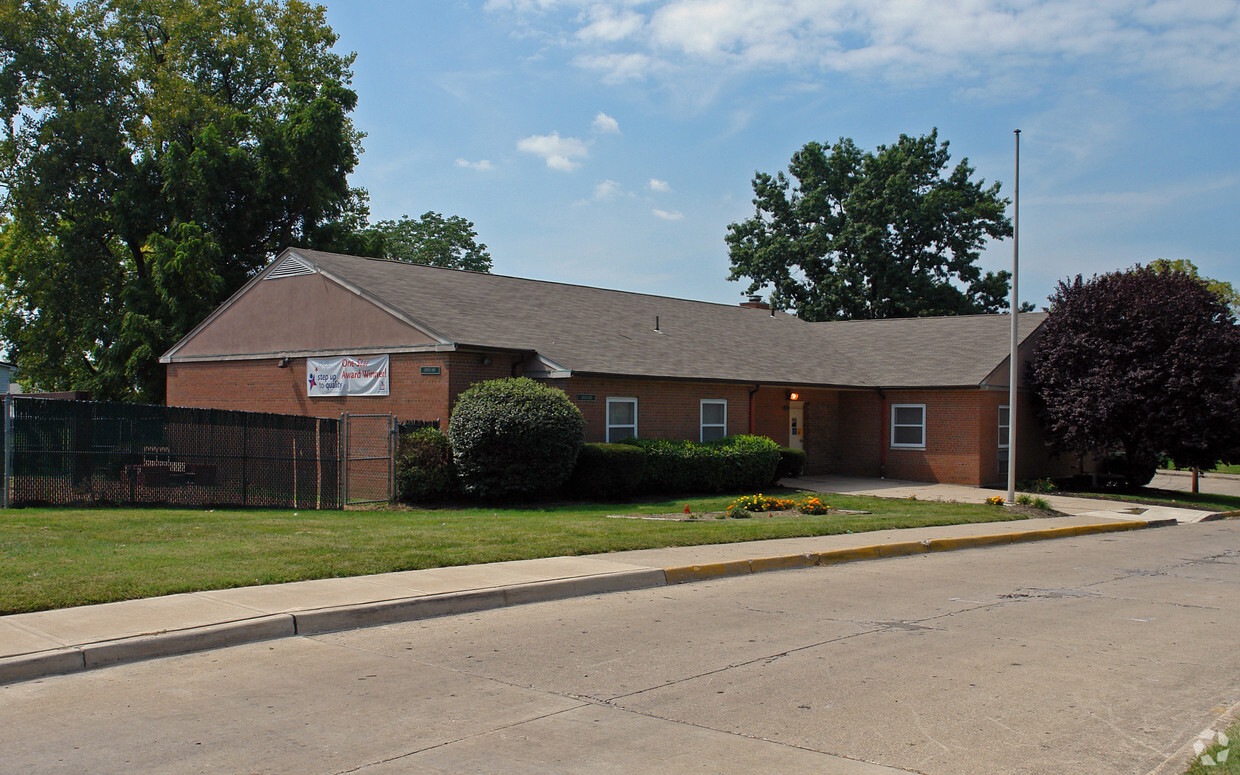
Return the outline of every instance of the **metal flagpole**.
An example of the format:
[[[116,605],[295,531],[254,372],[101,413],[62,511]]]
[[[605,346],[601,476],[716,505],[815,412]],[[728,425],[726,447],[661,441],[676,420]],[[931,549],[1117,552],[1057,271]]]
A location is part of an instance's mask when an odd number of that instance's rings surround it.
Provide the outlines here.
[[[1016,474],[1017,436],[1018,341],[1018,327],[1019,305],[1018,282],[1019,230],[1019,173],[1020,129],[1015,129],[1014,231],[1013,240],[1013,259],[1011,297],[1011,323],[1010,364],[1008,418],[1008,440],[1007,503],[1015,503]]]

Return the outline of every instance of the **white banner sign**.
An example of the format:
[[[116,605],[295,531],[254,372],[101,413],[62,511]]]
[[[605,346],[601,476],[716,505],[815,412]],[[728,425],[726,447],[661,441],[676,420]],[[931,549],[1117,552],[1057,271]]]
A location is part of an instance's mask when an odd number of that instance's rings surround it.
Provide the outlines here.
[[[307,358],[308,396],[335,396],[356,395],[389,396],[389,355],[382,355],[368,358],[356,358],[346,357],[319,359]]]

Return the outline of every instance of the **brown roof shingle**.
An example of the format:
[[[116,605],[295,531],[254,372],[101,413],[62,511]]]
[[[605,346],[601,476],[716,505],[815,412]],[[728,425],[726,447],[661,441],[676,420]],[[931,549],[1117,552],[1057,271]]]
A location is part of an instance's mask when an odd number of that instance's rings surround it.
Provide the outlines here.
[[[533,351],[574,373],[749,382],[771,384],[867,387],[978,386],[1008,354],[1010,317],[994,315],[819,323],[808,323],[786,313],[597,288],[446,269],[401,262],[291,248],[282,256],[294,253],[327,274],[408,317],[432,333],[458,346]],[[1042,322],[1043,314],[1021,315],[1022,340]]]

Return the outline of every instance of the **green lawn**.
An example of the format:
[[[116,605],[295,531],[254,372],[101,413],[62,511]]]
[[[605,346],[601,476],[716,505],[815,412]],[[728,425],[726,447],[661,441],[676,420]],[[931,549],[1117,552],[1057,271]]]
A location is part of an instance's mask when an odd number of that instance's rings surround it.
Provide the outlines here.
[[[554,504],[528,508],[450,508],[426,510],[324,511],[277,511],[138,509],[25,509],[0,511],[0,615],[190,591],[476,563],[649,548],[868,531],[880,529],[1020,519],[1021,515],[993,506],[842,496],[822,496],[834,508],[871,511],[871,515],[835,515],[689,521],[685,522],[606,518],[610,514],[682,512],[687,502],[695,512],[723,510],[736,496],[614,504]]]

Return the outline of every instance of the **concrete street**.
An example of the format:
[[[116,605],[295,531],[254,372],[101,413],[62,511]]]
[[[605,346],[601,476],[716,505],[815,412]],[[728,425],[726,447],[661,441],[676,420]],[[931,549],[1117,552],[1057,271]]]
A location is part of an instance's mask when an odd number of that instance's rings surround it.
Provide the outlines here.
[[[733,577],[526,605],[310,637],[300,636],[0,686],[0,770],[5,772],[592,773],[652,772],[975,773],[1178,773],[1194,738],[1240,704],[1240,652],[1235,641],[1240,612],[1240,521],[1229,520]]]

